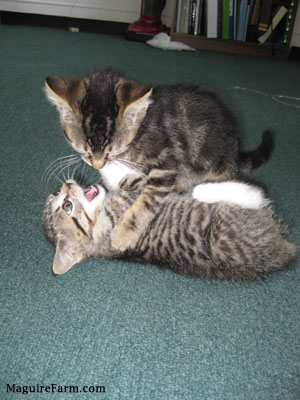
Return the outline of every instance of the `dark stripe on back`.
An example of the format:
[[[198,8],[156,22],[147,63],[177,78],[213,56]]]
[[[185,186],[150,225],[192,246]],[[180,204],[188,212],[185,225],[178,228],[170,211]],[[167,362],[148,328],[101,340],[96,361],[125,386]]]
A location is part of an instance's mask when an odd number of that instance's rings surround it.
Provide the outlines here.
[[[176,177],[176,173],[169,173],[171,174],[166,174],[160,177],[152,177],[150,178],[148,183],[149,185],[158,186],[170,186],[174,184]]]

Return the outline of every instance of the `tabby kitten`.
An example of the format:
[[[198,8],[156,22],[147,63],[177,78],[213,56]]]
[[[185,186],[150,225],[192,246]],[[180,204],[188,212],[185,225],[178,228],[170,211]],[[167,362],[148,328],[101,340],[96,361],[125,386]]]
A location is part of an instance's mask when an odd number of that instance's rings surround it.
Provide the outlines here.
[[[123,73],[110,69],[105,69],[84,78],[51,76],[46,79],[46,91],[48,98],[57,106],[61,123],[66,139],[86,163],[101,171],[104,166],[117,159],[134,166],[148,175],[149,179],[142,193],[116,224],[111,236],[113,246],[118,250],[124,250],[129,247],[135,248],[145,225],[149,223],[166,195],[176,187],[191,187],[200,182],[225,180],[234,178],[239,169],[255,168],[267,160],[271,152],[273,143],[272,136],[268,131],[264,132],[261,145],[253,152],[240,152],[236,121],[232,114],[216,95],[196,87],[179,85],[151,87],[128,78]]]
[[[257,188],[236,182],[210,183],[196,186],[193,192],[194,199],[191,194],[181,195],[173,193],[166,196],[150,223],[140,234],[136,245],[129,250],[117,251],[111,246],[111,232],[123,213],[133,204],[143,191],[147,181],[145,177],[131,174],[124,178],[117,189],[107,192],[101,185],[93,185],[86,192],[73,181],[67,181],[56,194],[48,197],[44,211],[42,224],[44,235],[56,248],[52,269],[54,274],[64,274],[74,265],[88,258],[98,258],[121,259],[150,263],[170,269],[179,274],[195,275],[204,278],[217,278],[237,281],[248,280],[255,280],[284,267],[294,259],[296,252],[296,246],[284,239],[281,229],[268,202]]]

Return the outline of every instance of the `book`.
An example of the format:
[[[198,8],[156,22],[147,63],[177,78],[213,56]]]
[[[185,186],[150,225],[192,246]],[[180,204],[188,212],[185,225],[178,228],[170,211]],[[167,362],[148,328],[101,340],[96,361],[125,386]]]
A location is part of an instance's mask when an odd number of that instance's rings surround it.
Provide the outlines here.
[[[194,35],[199,35],[201,34],[202,16],[203,4],[203,0],[197,0],[196,3],[196,15],[194,31]]]
[[[177,7],[177,11],[176,26],[176,30],[174,31],[179,32],[180,30],[180,22],[182,7],[182,0],[178,0]]]
[[[248,6],[248,0],[241,0],[240,9],[239,19],[238,30],[237,40],[242,41],[244,40],[245,31],[247,14]]]
[[[248,3],[249,8],[248,23],[250,26],[251,21],[254,8],[255,2],[255,0],[249,0]]]
[[[189,15],[188,32],[190,34],[194,34],[195,25],[196,17],[196,0],[190,0]]]
[[[266,32],[258,38],[259,43],[263,43],[270,37],[277,26],[286,14],[287,12],[287,8],[283,6],[280,6],[275,13],[275,14]]]
[[[234,0],[233,20],[233,39],[235,40],[237,39],[238,27],[238,22],[239,10],[240,0]]]
[[[260,0],[251,0],[250,4],[250,8],[249,23],[248,21],[246,40],[251,42],[256,42],[257,40],[257,28],[259,15],[260,9]]]
[[[234,3],[237,1],[235,0],[229,0],[229,35],[228,39],[234,40]]]
[[[230,0],[223,0],[222,17],[222,39],[229,39],[229,14]]]
[[[243,41],[246,41],[246,38],[249,24],[250,14],[250,9],[251,9],[250,5],[247,6],[246,15],[245,24],[244,28],[244,32]]]
[[[188,33],[189,23],[189,16],[190,0],[182,0],[180,14],[180,20],[178,32],[183,33]]]
[[[218,38],[222,38],[223,20],[223,0],[218,0],[218,4],[217,19],[217,36]]]
[[[218,19],[218,0],[206,0],[206,34],[207,38],[217,38],[218,34],[218,23],[217,25]]]
[[[255,2],[253,8],[252,15],[251,13],[250,25],[257,25],[258,23],[259,14],[260,8],[260,0],[255,0]]]
[[[259,18],[258,29],[259,31],[266,32],[268,28],[269,23],[271,14],[272,2],[272,0],[262,0],[262,1]]]

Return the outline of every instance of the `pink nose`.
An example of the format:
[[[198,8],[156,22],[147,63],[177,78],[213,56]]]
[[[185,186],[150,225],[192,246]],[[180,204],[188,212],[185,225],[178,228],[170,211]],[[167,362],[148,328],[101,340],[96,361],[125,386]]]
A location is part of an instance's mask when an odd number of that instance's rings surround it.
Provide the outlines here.
[[[105,164],[105,161],[103,160],[93,160],[92,165],[94,168],[98,170],[99,169],[103,168]]]

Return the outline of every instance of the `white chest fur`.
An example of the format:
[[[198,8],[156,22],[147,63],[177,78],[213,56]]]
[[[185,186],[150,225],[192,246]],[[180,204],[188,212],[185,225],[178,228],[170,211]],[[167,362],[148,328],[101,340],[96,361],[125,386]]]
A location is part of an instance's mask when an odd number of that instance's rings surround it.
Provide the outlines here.
[[[121,180],[127,175],[130,174],[139,174],[140,172],[141,176],[143,173],[117,160],[116,160],[107,164],[99,171],[103,180],[105,185],[109,188],[112,189],[116,189]]]

